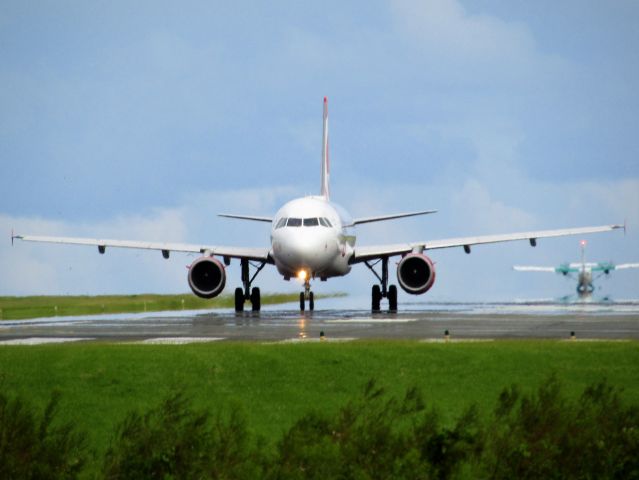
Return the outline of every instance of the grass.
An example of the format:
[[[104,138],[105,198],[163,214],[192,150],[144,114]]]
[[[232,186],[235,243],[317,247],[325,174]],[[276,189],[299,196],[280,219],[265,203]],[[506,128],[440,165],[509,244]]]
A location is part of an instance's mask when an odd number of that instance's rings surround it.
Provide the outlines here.
[[[410,386],[420,387],[428,404],[437,406],[448,421],[455,419],[470,403],[476,403],[486,416],[494,406],[499,393],[504,387],[517,383],[529,391],[537,387],[553,372],[565,386],[567,394],[575,396],[595,380],[606,378],[611,385],[624,387],[623,400],[639,405],[639,344],[635,342],[601,342],[583,343],[543,341],[504,341],[488,343],[430,344],[406,341],[361,341],[345,344],[293,344],[221,343],[166,346],[94,343],[58,345],[0,347],[0,387],[3,391],[22,395],[39,407],[44,407],[53,389],[61,392],[61,420],[75,420],[90,436],[90,441],[100,458],[107,446],[115,425],[132,409],[144,409],[155,406],[175,389],[183,390],[198,405],[214,413],[238,404],[248,416],[250,430],[271,440],[277,438],[300,417],[311,409],[333,412],[359,392],[366,381],[374,378],[392,394],[401,395]]]
[[[16,297],[0,297],[0,320],[15,320],[59,316],[86,315],[108,313],[133,313],[149,311],[212,309],[213,308],[233,308],[235,298],[231,295],[223,295],[210,300],[202,299],[191,294],[161,295],[148,294],[138,295],[82,296],[38,296]],[[262,299],[262,304],[273,304],[293,302],[299,300],[299,294],[263,294]]]

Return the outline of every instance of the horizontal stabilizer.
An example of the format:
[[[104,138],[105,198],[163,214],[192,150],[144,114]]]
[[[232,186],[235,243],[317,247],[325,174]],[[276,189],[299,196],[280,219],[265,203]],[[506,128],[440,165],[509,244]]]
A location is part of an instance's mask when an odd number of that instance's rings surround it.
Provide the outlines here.
[[[245,215],[225,214],[218,214],[218,216],[228,218],[247,220],[265,222],[272,223],[272,217],[256,216]]]
[[[352,225],[356,225],[360,224],[376,222],[396,219],[415,216],[430,214],[438,212],[436,210],[429,210],[425,211],[410,212],[395,214],[379,216],[366,217],[358,218],[353,220]]]
[[[570,269],[571,268],[579,268],[577,269],[586,268],[592,268],[590,269],[597,267],[602,266],[602,264],[591,262],[572,262],[568,265]]]

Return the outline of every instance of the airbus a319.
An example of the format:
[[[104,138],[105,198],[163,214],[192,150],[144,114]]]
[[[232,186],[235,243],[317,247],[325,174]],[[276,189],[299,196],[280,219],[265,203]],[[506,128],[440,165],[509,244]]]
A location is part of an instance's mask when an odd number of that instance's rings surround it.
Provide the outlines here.
[[[371,290],[371,307],[374,312],[380,311],[382,299],[386,299],[389,311],[397,311],[397,286],[389,283],[389,258],[400,257],[396,270],[397,282],[404,291],[414,295],[423,294],[433,287],[436,276],[434,262],[424,253],[429,250],[459,247],[469,254],[473,245],[523,240],[529,241],[531,246],[536,246],[537,239],[542,238],[605,232],[624,227],[620,225],[610,225],[431,240],[394,244],[361,246],[357,243],[354,228],[361,224],[435,213],[430,210],[357,218],[353,218],[342,208],[331,201],[329,186],[330,166],[328,147],[328,104],[324,97],[320,195],[294,199],[287,203],[272,217],[226,214],[221,216],[252,221],[271,223],[270,245],[259,248],[119,240],[23,235],[12,235],[12,239],[35,242],[97,246],[99,253],[104,254],[107,247],[158,250],[167,260],[171,252],[188,252],[202,255],[190,264],[188,272],[188,284],[195,295],[204,298],[213,298],[223,292],[226,282],[226,269],[234,258],[240,262],[242,286],[235,289],[235,310],[240,312],[249,301],[254,312],[261,309],[260,289],[252,285],[260,271],[267,265],[273,265],[286,281],[296,277],[303,282],[304,288],[299,297],[299,310],[313,310],[315,305],[311,284],[314,279],[324,280],[348,274],[354,265],[363,264],[371,270],[377,279]]]

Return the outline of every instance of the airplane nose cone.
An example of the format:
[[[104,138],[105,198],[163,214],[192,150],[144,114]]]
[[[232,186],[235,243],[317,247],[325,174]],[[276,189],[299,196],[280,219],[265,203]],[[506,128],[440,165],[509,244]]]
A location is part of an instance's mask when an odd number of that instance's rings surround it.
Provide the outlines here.
[[[291,270],[296,271],[303,269],[309,269],[313,272],[321,271],[333,250],[329,244],[329,239],[317,232],[309,231],[302,231],[289,237],[287,242],[282,246],[280,258]]]

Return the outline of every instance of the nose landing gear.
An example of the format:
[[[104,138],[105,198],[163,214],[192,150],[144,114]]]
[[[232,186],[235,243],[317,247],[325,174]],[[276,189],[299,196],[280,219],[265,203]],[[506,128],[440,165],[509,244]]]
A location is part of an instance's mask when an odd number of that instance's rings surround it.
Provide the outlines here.
[[[305,311],[305,305],[307,299],[308,301],[308,305],[309,311],[314,311],[314,295],[310,288],[310,278],[306,278],[304,285],[304,292],[300,292],[300,298],[299,296],[300,304],[300,311]]]

